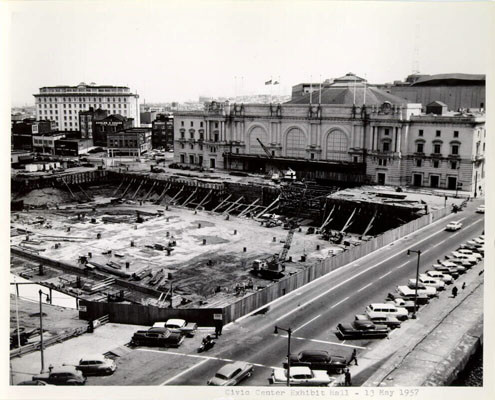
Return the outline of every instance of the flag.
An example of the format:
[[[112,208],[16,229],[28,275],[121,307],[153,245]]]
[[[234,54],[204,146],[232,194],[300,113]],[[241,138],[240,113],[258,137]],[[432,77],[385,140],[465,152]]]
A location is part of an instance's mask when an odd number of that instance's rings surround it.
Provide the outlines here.
[[[280,83],[278,81],[274,81],[273,84],[273,85],[277,85]]]
[[[271,85],[272,84],[272,80],[270,78],[270,80],[265,82],[265,85]]]

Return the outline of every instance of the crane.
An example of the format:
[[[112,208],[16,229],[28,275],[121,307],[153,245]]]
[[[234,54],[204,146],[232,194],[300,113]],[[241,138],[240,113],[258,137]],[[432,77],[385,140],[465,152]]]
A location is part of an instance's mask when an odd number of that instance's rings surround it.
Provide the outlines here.
[[[282,171],[276,164],[275,167],[278,170],[280,179],[281,178],[287,178],[293,180],[295,179],[295,172],[289,168],[289,171],[287,175],[284,171]],[[256,138],[262,148],[268,157],[268,158],[272,160],[274,159],[274,155],[270,153],[268,149],[262,142],[259,138]],[[273,175],[272,178],[273,180]]]

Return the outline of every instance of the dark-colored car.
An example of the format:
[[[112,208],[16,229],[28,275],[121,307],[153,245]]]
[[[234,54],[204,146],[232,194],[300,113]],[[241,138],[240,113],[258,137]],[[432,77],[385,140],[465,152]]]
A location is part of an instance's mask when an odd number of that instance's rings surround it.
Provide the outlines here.
[[[330,373],[343,373],[344,370],[347,364],[347,360],[343,357],[328,354],[328,352],[319,350],[307,350],[299,353],[300,354],[290,356],[290,363],[291,367],[300,366],[304,366],[308,367],[312,370],[324,370]],[[287,362],[284,361],[283,368],[287,368]]]
[[[370,321],[354,321],[351,323],[338,324],[336,334],[338,338],[345,339],[356,339],[379,338],[383,338],[388,337],[389,328],[383,325],[376,325]]]
[[[53,368],[50,372],[33,376],[31,380],[35,381],[39,380],[49,384],[56,385],[83,385],[86,383],[86,379],[81,372],[77,370],[71,366],[62,366],[64,367]]]
[[[165,328],[151,328],[147,330],[140,330],[134,333],[133,338],[132,336],[131,344],[139,346],[143,345],[144,346],[171,347],[179,347],[183,340],[184,340],[184,336],[179,332],[174,332],[169,329]]]
[[[375,313],[371,312],[367,314],[359,314],[354,317],[358,321],[363,321],[368,320],[376,324],[384,325],[392,329],[401,328],[401,321],[396,318],[397,317],[391,316],[386,316],[378,315]]]

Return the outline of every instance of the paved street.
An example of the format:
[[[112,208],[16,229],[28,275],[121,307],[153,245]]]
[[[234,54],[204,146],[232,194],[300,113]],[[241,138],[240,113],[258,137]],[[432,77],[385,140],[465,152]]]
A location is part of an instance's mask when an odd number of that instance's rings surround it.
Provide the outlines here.
[[[463,212],[453,214],[356,262],[335,271],[272,303],[266,313],[258,312],[226,326],[215,347],[206,353],[198,354],[195,350],[198,346],[202,336],[208,334],[209,330],[200,331],[194,339],[187,339],[179,349],[172,350],[139,348],[119,360],[119,368],[113,376],[100,378],[90,378],[88,384],[195,385],[202,385],[226,362],[241,360],[256,364],[253,376],[242,384],[256,386],[267,385],[271,367],[281,367],[287,353],[287,335],[282,331],[274,335],[274,325],[292,329],[291,353],[309,349],[324,349],[331,354],[340,355],[350,358],[353,349],[357,349],[358,355],[373,346],[373,341],[340,341],[333,332],[339,322],[353,321],[355,315],[364,311],[365,306],[373,302],[383,302],[388,292],[393,291],[397,285],[404,284],[415,275],[417,255],[406,256],[406,252],[409,248],[422,251],[420,272],[429,269],[436,260],[456,249],[458,245],[480,234],[483,230],[483,216],[474,212],[475,208],[484,201],[478,199],[470,203]],[[444,231],[445,224],[453,220],[461,220],[464,226],[461,230],[453,233]],[[405,324],[415,323],[408,320]],[[392,335],[401,334],[394,331]]]

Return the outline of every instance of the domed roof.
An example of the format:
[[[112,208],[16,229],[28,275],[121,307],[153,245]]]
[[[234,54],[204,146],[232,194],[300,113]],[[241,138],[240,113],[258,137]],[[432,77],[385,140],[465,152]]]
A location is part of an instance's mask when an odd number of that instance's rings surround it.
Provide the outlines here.
[[[321,91],[321,104],[357,105],[359,106],[364,104],[369,105],[380,105],[387,101],[394,105],[400,105],[407,104],[409,101],[400,97],[396,96],[374,87],[364,87],[362,84],[354,88],[353,86],[341,87],[333,87],[323,88]],[[320,103],[320,90],[315,90],[311,95],[308,93],[293,99],[284,104],[310,104],[310,96],[311,98],[311,103],[316,104]]]

